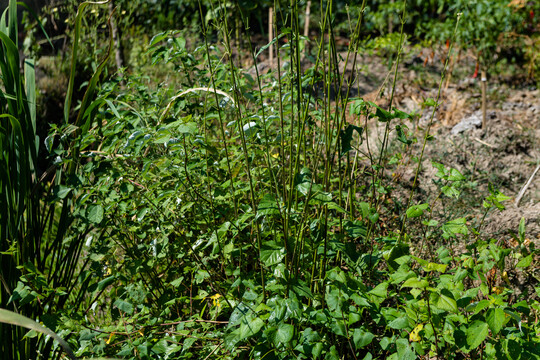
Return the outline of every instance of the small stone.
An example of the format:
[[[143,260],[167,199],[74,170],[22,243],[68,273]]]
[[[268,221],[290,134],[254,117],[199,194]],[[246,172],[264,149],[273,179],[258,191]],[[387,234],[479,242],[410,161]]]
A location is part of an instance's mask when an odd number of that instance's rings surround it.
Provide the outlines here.
[[[452,128],[451,133],[454,135],[456,135],[471,129],[481,127],[482,123],[482,120],[480,115],[478,111],[472,114],[472,115],[461,120],[461,122],[457,124]]]

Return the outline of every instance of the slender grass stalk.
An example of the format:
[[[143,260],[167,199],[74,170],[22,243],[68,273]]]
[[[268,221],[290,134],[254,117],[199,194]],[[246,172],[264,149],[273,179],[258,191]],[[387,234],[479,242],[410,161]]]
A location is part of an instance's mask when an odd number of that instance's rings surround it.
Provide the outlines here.
[[[238,207],[236,199],[234,193],[234,184],[231,167],[231,163],[227,141],[225,134],[223,117],[221,109],[219,107],[218,91],[216,88],[215,79],[214,75],[215,71],[212,64],[211,55],[207,35],[207,31],[202,10],[202,6],[199,0],[199,10],[201,19],[201,23],[203,28],[203,34],[205,45],[206,52],[208,59],[208,64],[210,72],[210,78],[212,85],[213,91],[215,98],[216,104],[218,104],[218,118],[220,131],[223,142],[224,147],[227,166],[228,176],[230,183],[229,189],[233,203],[235,218],[238,218]]]
[[[279,199],[279,188],[273,164],[269,142],[270,138],[268,131],[267,119],[262,88],[261,80],[261,76],[258,69],[256,56],[252,46],[252,42],[248,40],[249,51],[251,55],[257,81],[257,86],[259,94],[259,104],[262,117],[262,126],[264,135],[264,139],[263,143],[264,147],[267,169],[270,175],[273,188],[270,186],[271,190],[276,196],[276,205],[278,208],[281,215],[282,211]],[[240,11],[242,18],[242,22],[246,32],[248,35],[250,30],[246,19],[243,18],[243,13]],[[237,6],[240,8],[240,6],[237,2]]]
[[[245,132],[244,128],[241,102],[239,97],[240,93],[238,86],[237,79],[236,68],[233,63],[232,50],[230,42],[228,23],[226,14],[222,11],[221,16],[223,25],[222,29],[226,53],[227,53],[234,98],[237,105],[235,108],[236,112],[236,121],[241,141],[241,146],[244,158],[245,171],[247,176],[250,190],[250,200],[253,212],[256,213],[257,209],[255,190],[255,186],[251,172],[251,166],[249,158]],[[261,246],[262,246],[261,241],[260,225],[256,217],[254,220],[257,243],[257,248],[259,255],[259,263],[262,289],[263,293],[263,298],[266,298],[265,281],[264,268],[261,260],[260,262]]]
[[[281,60],[279,43],[276,43],[277,81],[279,110],[280,126],[279,132],[280,136],[280,147],[279,151],[281,171],[281,184],[286,184],[286,174],[284,170],[286,167],[285,152],[286,154],[285,131],[285,123],[283,99],[283,94],[282,90],[283,88],[281,72]],[[288,243],[289,229],[288,225],[289,219],[289,210],[288,206],[283,216],[283,234],[284,242],[283,242],[286,255],[285,258],[285,265],[289,266],[289,256]],[[288,192],[286,186],[282,186],[281,198],[286,201]],[[274,32],[277,36],[277,26],[274,15]],[[277,0],[274,0],[274,5],[273,9],[276,9],[278,4]]]
[[[75,81],[75,70],[77,58],[76,56],[72,56],[71,60],[70,69],[71,69],[69,79],[64,108],[64,120],[66,124],[69,122],[69,117],[71,109],[71,104],[72,100]],[[78,9],[75,21],[75,25],[73,43],[73,55],[77,54],[80,38],[81,21],[82,19],[84,9],[89,5],[94,4],[107,4],[110,0],[104,1],[93,1],[95,2],[88,1],[81,3]]]
[[[399,66],[403,49],[404,37],[404,28],[406,12],[406,0],[403,0],[403,11],[400,20],[401,24],[399,46],[395,65],[393,81],[391,89],[391,94],[388,107],[388,111],[392,112],[392,107],[395,94],[395,90],[398,74]],[[388,146],[388,140],[390,129],[390,122],[387,122],[385,128],[384,135],[378,162],[378,166],[376,171],[377,175],[379,179],[384,168],[383,163],[385,159],[385,152]],[[378,208],[380,204],[380,197],[378,197],[377,203],[376,207]]]
[[[411,205],[413,197],[415,192],[424,154],[435,114],[438,109],[439,105],[439,101],[441,96],[443,84],[448,66],[450,57],[453,47],[461,15],[460,12],[457,16],[456,23],[447,54],[442,72],[441,73],[435,105],[431,114],[430,120],[426,129],[424,133],[422,148],[420,156],[418,160],[418,165],[415,172],[415,176],[413,182],[411,192],[407,201],[406,209],[408,209]],[[406,227],[407,218],[405,212],[403,215],[402,224],[399,237],[399,241],[401,241]]]
[[[273,45],[269,43],[271,43],[274,37],[273,35],[274,23],[274,7],[269,7],[268,16],[269,21],[268,22],[268,42],[270,45],[268,49],[269,57],[269,64],[271,68],[273,67],[274,63],[274,56]]]
[[[384,133],[378,160],[376,165],[372,162],[372,197],[369,204],[372,206],[374,201],[376,211],[378,212],[382,197],[378,193],[376,190],[377,183],[381,181],[382,173],[384,169],[385,153],[387,149],[390,130],[390,121],[387,121],[385,127]],[[401,23],[399,44],[396,57],[393,81],[391,89],[391,94],[388,107],[388,111],[391,112],[395,93],[395,88],[397,80],[400,61],[403,49],[404,37],[404,28],[406,12],[406,6],[407,0],[404,0],[402,13],[400,19]],[[368,242],[372,242],[371,240],[374,233],[375,223],[370,221],[367,231],[366,238]],[[366,129],[366,139],[368,137]],[[373,249],[373,244],[371,244],[371,249]]]

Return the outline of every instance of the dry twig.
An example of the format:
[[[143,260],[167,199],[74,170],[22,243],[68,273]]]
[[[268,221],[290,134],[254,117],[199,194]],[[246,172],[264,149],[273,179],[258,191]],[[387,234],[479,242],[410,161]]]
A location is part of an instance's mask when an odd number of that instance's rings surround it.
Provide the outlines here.
[[[516,198],[514,205],[517,207],[518,207],[520,201],[530,184],[531,184],[534,177],[540,168],[540,163],[536,168],[533,173],[530,177],[526,183],[521,189]]]
[[[497,147],[493,145],[483,141],[483,140],[480,139],[476,137],[473,139],[475,140],[482,144],[491,148],[495,148]]]

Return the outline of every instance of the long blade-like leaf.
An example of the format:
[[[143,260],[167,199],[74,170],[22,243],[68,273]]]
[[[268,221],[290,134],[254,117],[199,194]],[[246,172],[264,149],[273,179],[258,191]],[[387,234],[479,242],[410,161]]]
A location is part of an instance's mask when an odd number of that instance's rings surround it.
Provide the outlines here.
[[[66,342],[54,332],[35,321],[29,318],[24,316],[4,309],[0,309],[0,322],[23,327],[42,333],[51,337],[57,341],[62,347],[68,356],[72,359],[76,360],[77,358],[74,353],[71,349],[67,342]]]
[[[70,76],[68,84],[68,89],[66,95],[64,110],[64,119],[66,125],[69,119],[69,112],[70,112],[73,93],[75,77],[76,67],[76,61],[78,54],[79,39],[82,16],[84,10],[88,5],[95,4],[107,4],[110,0],[105,1],[91,2],[90,1],[84,2],[79,5],[77,13],[75,20],[75,30],[73,42],[72,56],[71,60],[70,69]]]
[[[34,59],[25,59],[25,66],[24,70],[26,91],[27,102],[29,110],[32,127],[32,132],[35,133],[36,127],[36,101],[35,78],[35,74]],[[36,135],[34,147],[36,155],[39,148],[39,138]],[[28,141],[32,141],[29,138]]]

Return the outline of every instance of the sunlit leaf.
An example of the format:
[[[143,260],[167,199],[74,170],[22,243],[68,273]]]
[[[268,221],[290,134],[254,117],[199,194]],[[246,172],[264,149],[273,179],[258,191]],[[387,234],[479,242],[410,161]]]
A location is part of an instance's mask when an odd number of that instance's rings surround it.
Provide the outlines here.
[[[285,250],[284,246],[277,245],[275,242],[265,242],[261,250],[260,257],[262,262],[267,266],[272,266],[280,263],[285,256]]]
[[[399,330],[403,329],[409,326],[409,321],[406,315],[404,315],[402,316],[397,318],[388,323],[388,327]]]
[[[432,271],[436,271],[440,273],[444,273],[445,272],[448,265],[444,264],[439,264],[430,262],[425,266],[423,267],[425,271],[429,271],[428,272]]]
[[[88,220],[94,224],[98,224],[102,222],[104,214],[104,210],[102,206],[100,205],[90,205],[88,209]]]
[[[387,289],[389,284],[387,282],[383,282],[379,284],[375,287],[375,288],[370,291],[369,290],[369,294],[373,295],[380,298],[386,298],[387,296]]]
[[[354,329],[353,337],[353,341],[357,350],[368,345],[372,342],[375,337],[375,336],[372,332],[366,331],[362,328],[358,328]]]
[[[278,344],[288,344],[292,339],[294,335],[294,326],[289,324],[285,324],[283,323],[278,326],[278,327],[274,337],[274,343],[277,347]]]
[[[425,203],[424,204],[420,204],[411,206],[406,212],[407,218],[413,218],[422,216],[424,214],[424,210],[426,210],[429,208],[429,204]]]
[[[468,229],[466,223],[466,219],[464,218],[459,218],[447,222],[447,223],[442,226],[442,229],[445,235],[449,237],[455,237],[457,233],[458,234],[468,235]]]
[[[528,256],[521,259],[516,266],[516,267],[520,268],[524,268],[528,267],[532,264],[533,258],[533,254],[528,255]]]
[[[436,307],[442,310],[456,313],[458,310],[457,304],[456,300],[452,297],[451,293],[443,290],[439,295],[436,303]]]
[[[398,358],[400,360],[415,360],[417,357],[414,351],[411,347],[409,343],[408,339],[405,339],[401,338],[396,341],[396,345]]]
[[[239,328],[239,337],[240,339],[244,339],[252,336],[259,332],[260,329],[264,326],[264,322],[261,318],[257,317],[256,318],[249,320],[247,319],[249,318],[244,318]]]
[[[489,332],[489,328],[488,324],[480,320],[476,320],[470,324],[467,329],[466,333],[467,343],[470,349],[474,349],[478,347],[484,341],[487,336]]]
[[[413,278],[409,278],[403,283],[402,288],[410,287],[413,288],[426,288],[429,284],[429,282],[425,279]]]
[[[504,324],[506,315],[505,314],[504,310],[500,308],[491,308],[493,309],[489,309],[486,315],[486,320],[491,330],[495,335],[499,333],[502,328]]]

